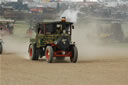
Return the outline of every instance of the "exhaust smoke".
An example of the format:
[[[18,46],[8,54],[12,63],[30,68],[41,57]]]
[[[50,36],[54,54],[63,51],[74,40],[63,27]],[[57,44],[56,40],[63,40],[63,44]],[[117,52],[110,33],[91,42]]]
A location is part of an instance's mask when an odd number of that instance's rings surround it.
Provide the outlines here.
[[[78,23],[77,21],[79,17],[78,18],[78,13],[81,13],[79,12],[81,11],[72,9],[69,7],[61,16],[65,17],[71,21],[74,22],[76,22],[75,25],[75,29],[73,31],[73,41],[75,41],[77,45],[79,53],[79,60],[87,60],[104,59],[109,59],[122,58],[126,58],[128,56],[127,47],[123,46],[125,47],[121,46],[124,44],[120,42],[112,42],[112,43],[108,41],[109,42],[105,42],[98,38],[96,38],[96,36],[95,35],[97,32],[98,31],[95,23],[97,23],[97,21],[93,21],[93,23],[94,24],[88,24],[80,19],[79,18],[79,22]],[[95,37],[90,37],[90,35],[91,35],[95,36]],[[79,9],[81,8],[76,8]]]

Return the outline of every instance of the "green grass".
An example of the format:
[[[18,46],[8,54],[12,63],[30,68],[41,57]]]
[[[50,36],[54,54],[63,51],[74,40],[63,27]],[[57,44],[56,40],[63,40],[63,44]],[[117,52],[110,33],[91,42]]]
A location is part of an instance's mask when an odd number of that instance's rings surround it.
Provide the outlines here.
[[[18,41],[25,42],[29,41],[29,38],[25,37],[27,36],[26,33],[26,32],[29,27],[30,26],[26,23],[24,22],[26,21],[17,21],[14,25],[14,35],[12,35],[13,38]]]
[[[112,47],[119,48],[128,48],[128,43],[127,42],[125,43],[116,43],[111,45]]]
[[[14,28],[14,34],[17,35],[21,36],[26,34],[26,32],[29,27],[30,26],[26,23],[24,22],[26,21],[19,21],[15,23]]]

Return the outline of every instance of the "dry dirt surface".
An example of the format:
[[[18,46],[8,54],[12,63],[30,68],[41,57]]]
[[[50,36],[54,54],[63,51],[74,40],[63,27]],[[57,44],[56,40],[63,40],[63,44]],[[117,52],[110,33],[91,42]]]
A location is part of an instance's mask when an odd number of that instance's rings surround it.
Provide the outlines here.
[[[1,73],[0,77],[1,83],[0,85],[128,85],[128,58],[112,59],[104,60],[78,61],[78,63],[74,64],[73,63],[65,62],[61,63],[55,62],[51,64],[46,63],[44,60],[35,61],[31,61],[25,58],[14,53],[5,53],[1,56],[0,60],[1,59],[0,63],[1,67],[0,69]]]
[[[37,61],[32,61],[28,59],[27,49],[28,47],[28,43],[26,39],[23,40],[20,38],[11,37],[11,38],[4,39],[4,52],[0,57],[0,85],[128,85],[128,54],[127,50],[128,51],[127,47],[125,48],[106,48],[102,48],[94,46],[87,44],[86,46],[81,44],[81,40],[79,43],[79,40],[77,41],[78,45],[79,55],[79,59],[78,63],[74,64],[75,63],[70,63],[68,59],[64,62],[55,62],[51,64],[48,64],[45,60],[41,59]]]

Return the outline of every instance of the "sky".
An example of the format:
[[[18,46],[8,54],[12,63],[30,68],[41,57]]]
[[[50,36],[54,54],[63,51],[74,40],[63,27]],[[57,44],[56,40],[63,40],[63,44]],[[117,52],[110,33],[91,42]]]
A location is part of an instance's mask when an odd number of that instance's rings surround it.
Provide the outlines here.
[[[70,0],[73,1],[84,1],[82,0]],[[10,1],[18,1],[16,0],[7,0]],[[96,0],[89,0],[92,1],[98,1]],[[2,0],[0,0],[0,1],[1,1]]]
[[[70,0],[70,1],[76,1],[77,2],[77,1],[83,1],[83,0]],[[17,1],[17,0],[6,0],[6,1]],[[90,1],[97,1],[97,0],[90,0]],[[1,2],[2,0],[0,0]],[[89,0],[86,0],[89,1]],[[67,0],[66,0],[67,1]],[[69,1],[69,0],[68,1]]]
[[[75,2],[80,1],[84,1],[82,0],[70,0],[71,1],[77,1]],[[89,1],[98,1],[96,0],[86,0]],[[68,0],[66,0],[66,1],[70,1]]]
[[[74,1],[84,1],[82,0],[71,0]],[[98,1],[96,0],[89,0],[92,1]]]
[[[84,1],[82,0],[70,0],[73,1]]]

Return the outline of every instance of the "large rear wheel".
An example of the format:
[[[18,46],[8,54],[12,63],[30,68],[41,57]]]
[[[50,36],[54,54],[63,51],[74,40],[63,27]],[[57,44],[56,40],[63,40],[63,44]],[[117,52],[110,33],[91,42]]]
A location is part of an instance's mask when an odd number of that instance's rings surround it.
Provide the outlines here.
[[[45,53],[46,59],[46,60],[48,63],[52,63],[53,61],[53,56],[54,58],[53,53],[53,48],[51,46],[47,46]]]
[[[1,55],[3,51],[3,47],[1,42],[0,44],[0,53]]]
[[[39,57],[38,54],[36,46],[36,44],[30,44],[29,49],[29,56],[31,60],[38,60]]]
[[[72,56],[71,55],[70,60],[72,63],[76,63],[78,59],[78,51],[76,46],[72,46],[71,48]]]

